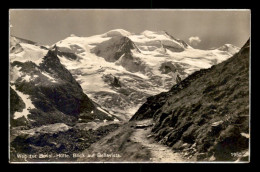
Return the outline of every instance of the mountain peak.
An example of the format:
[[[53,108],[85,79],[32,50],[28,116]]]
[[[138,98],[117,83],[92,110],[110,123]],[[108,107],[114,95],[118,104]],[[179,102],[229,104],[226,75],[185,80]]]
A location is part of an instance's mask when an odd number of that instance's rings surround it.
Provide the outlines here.
[[[143,30],[145,31],[141,32],[142,35],[149,34],[154,34],[156,32],[148,30]]]
[[[131,33],[123,29],[113,29],[115,30],[111,30],[105,33],[104,35],[107,37],[122,36],[127,36],[131,35]]]
[[[234,45],[230,44],[224,44],[224,45],[218,48],[217,49],[217,50],[230,52],[230,53],[234,54],[240,50],[240,48]]]
[[[75,34],[71,34],[70,37],[76,37],[76,35]]]

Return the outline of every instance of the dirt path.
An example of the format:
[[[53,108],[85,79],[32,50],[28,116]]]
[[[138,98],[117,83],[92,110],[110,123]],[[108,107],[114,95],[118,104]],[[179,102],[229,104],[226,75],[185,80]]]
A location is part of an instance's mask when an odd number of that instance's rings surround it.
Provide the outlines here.
[[[150,149],[151,156],[150,160],[153,162],[183,162],[185,161],[181,156],[179,153],[176,153],[168,147],[163,145],[156,142],[155,142],[153,138],[147,138],[150,136],[152,127],[151,126],[149,127],[140,129],[136,129],[133,133],[131,137],[131,140],[138,143],[142,144],[145,149],[146,147],[149,151]],[[138,120],[137,125],[143,126],[141,125],[148,126],[152,124],[152,120],[150,119],[148,120],[139,121]]]
[[[148,136],[151,134],[152,124],[152,120],[142,120],[144,121],[129,122],[124,124],[115,131],[110,133],[106,136],[97,142],[92,144],[89,148],[82,152],[86,156],[77,160],[81,162],[90,162],[88,161],[95,162],[184,162],[185,160],[177,153],[175,153],[169,148],[156,142],[153,138]],[[115,154],[121,155],[118,157],[113,157],[115,158],[107,157],[97,157],[97,153]],[[89,157],[86,155],[93,155],[93,157]]]

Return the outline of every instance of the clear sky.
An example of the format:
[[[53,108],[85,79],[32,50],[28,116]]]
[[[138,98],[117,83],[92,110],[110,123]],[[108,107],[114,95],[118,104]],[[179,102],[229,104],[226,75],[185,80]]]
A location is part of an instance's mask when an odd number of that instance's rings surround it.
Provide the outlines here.
[[[222,46],[224,44],[229,43],[241,47],[247,40],[250,36],[250,10],[237,11],[231,10],[227,11],[197,10],[193,11],[181,10],[97,10],[41,10],[37,10],[10,10],[10,33],[15,36],[31,40],[43,44],[51,45],[73,34],[80,36],[90,36],[98,34],[101,34],[113,29],[124,29],[130,32],[139,33],[145,30],[157,31],[164,30],[176,38],[182,39],[186,42],[191,44],[196,48],[205,49]]]

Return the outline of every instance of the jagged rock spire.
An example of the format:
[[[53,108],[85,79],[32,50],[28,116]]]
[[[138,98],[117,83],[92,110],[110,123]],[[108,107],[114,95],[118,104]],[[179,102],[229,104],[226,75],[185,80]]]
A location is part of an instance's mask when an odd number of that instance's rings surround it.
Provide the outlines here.
[[[56,43],[53,48],[54,50],[54,54],[57,55],[58,53],[58,49],[56,45]]]

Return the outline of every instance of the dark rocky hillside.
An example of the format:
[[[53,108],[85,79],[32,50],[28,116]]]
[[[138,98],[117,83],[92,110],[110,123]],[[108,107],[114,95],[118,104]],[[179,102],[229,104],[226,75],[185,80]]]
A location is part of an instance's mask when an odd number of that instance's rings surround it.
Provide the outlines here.
[[[169,92],[164,92],[158,95],[150,97],[147,100],[130,120],[140,120],[149,118],[153,118],[155,122],[152,132],[157,141],[168,146],[177,151],[183,152],[186,157],[193,158],[197,160],[204,161],[210,160],[215,161],[248,161],[249,137],[249,55],[250,45],[248,40],[238,53],[229,59],[208,69],[204,69],[196,72],[186,78],[179,84],[173,86]]]
[[[71,74],[60,62],[57,56],[57,50],[49,50],[42,63],[38,66],[34,63],[29,61],[24,63],[17,61],[11,62],[11,67],[16,67],[20,68],[20,72],[27,74],[33,78],[33,76],[38,76],[38,77],[27,82],[22,77],[17,79],[14,83],[11,83],[16,89],[24,94],[29,95],[32,102],[35,108],[29,110],[30,114],[27,117],[31,120],[26,120],[24,117],[16,119],[10,118],[12,127],[23,125],[31,127],[39,126],[47,124],[51,124],[60,122],[68,124],[72,124],[79,120],[79,116],[85,121],[93,121],[94,119],[107,120],[112,120],[113,118],[108,116],[108,115],[97,109],[97,107],[88,97],[83,91],[81,87]],[[22,111],[23,107],[23,103],[20,97],[16,94],[14,90],[10,88],[11,98],[10,96],[11,108],[11,118],[16,111]],[[52,80],[45,75],[47,74],[55,80]]]

